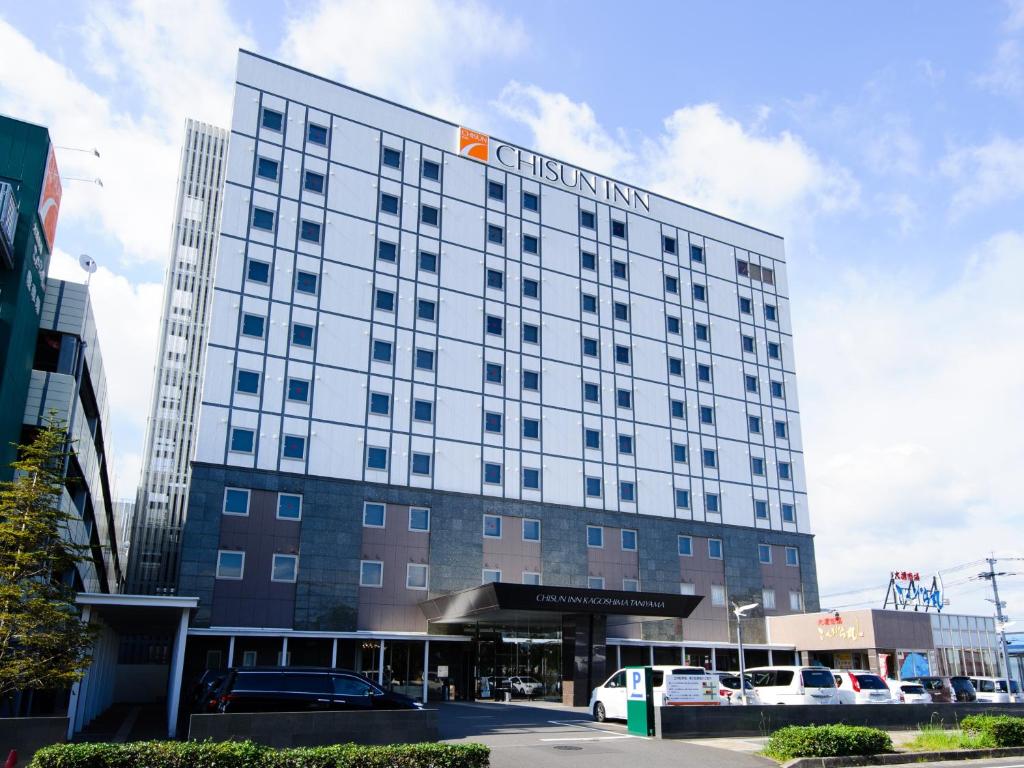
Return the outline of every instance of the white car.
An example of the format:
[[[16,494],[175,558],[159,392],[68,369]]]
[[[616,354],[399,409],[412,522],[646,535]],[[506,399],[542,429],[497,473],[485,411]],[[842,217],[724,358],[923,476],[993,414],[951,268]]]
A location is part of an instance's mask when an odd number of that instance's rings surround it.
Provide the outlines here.
[[[773,666],[750,668],[746,669],[763,705],[786,704],[835,704],[839,703],[835,679],[830,669],[818,666]]]
[[[534,696],[543,694],[544,690],[544,685],[539,681],[529,676],[513,676],[508,679],[509,686],[513,694],[532,698]]]
[[[719,679],[719,696],[722,704],[742,705],[739,688],[739,674],[730,672],[718,673]],[[750,682],[750,676],[747,674],[745,685],[746,705],[758,705],[762,703],[756,690]]]
[[[976,691],[978,703],[984,703],[1007,704],[1012,703],[1011,695],[1009,689],[1006,678],[1000,679],[989,677],[971,677],[970,680]]]
[[[920,683],[911,681],[895,680],[889,680],[888,685],[892,695],[894,702],[911,704],[914,703],[932,703],[932,696]]]
[[[845,704],[886,704],[893,703],[893,696],[886,681],[877,674],[862,670],[843,670],[832,672],[837,686],[838,703]]]
[[[603,722],[608,719],[627,720],[627,669],[620,669],[614,673],[601,685],[593,689],[589,704],[589,710],[596,721]],[[666,665],[652,666],[652,693],[655,707],[664,706],[665,678],[670,674],[685,674],[704,675],[708,673],[703,667],[687,667]]]

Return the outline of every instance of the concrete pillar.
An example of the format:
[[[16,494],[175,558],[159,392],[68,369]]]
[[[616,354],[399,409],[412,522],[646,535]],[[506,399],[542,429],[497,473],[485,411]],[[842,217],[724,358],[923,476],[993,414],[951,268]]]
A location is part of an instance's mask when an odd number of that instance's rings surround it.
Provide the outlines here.
[[[654,666],[654,645],[649,646],[649,665]]]
[[[235,641],[235,636],[229,636],[229,642],[227,660],[226,666],[229,668],[234,665]]]
[[[686,655],[685,646],[680,646],[680,664],[686,666]]]
[[[84,717],[90,684],[92,675],[91,670],[92,664],[89,665],[80,681],[73,688],[71,701],[69,703],[69,716],[68,739],[81,730]],[[88,625],[91,621],[91,606],[84,606],[82,614],[82,621]],[[97,649],[100,643],[98,638],[92,648],[92,661],[95,662]]]
[[[429,639],[424,641],[424,646],[422,682],[422,701],[425,705],[428,700],[428,688],[429,666]]]
[[[773,651],[769,648],[767,652],[768,658],[768,666],[773,666],[774,664],[773,655]]]
[[[710,650],[711,662],[711,671],[717,671],[717,665],[716,650],[713,646]]]
[[[621,669],[622,667],[621,652],[622,648],[621,644],[616,646],[616,670]]]
[[[288,666],[288,636],[284,635],[282,638],[282,645],[280,655],[280,666]]]
[[[332,669],[333,668],[337,667],[337,658],[338,638],[332,638],[331,664]]]
[[[378,678],[378,684],[383,686],[384,682],[385,645],[385,640],[381,638],[379,649]]]
[[[173,646],[170,664],[170,671],[168,684],[167,711],[168,737],[175,738],[177,730],[177,718],[182,680],[185,650],[190,611],[188,608],[183,608],[181,612],[177,634]]]

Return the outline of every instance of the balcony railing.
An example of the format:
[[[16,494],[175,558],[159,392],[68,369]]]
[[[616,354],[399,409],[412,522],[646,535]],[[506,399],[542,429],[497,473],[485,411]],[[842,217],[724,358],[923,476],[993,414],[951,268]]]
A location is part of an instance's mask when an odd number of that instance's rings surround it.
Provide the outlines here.
[[[15,197],[13,187],[5,182],[0,182],[0,257],[2,257],[7,268],[13,268],[14,262],[14,244],[19,212],[17,201]]]

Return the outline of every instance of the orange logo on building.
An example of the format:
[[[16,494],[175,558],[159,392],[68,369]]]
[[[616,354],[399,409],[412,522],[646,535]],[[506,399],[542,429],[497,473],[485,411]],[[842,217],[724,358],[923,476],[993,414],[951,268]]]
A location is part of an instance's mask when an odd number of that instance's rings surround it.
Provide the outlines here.
[[[61,182],[52,145],[48,153],[47,164],[39,202],[38,214],[43,226],[43,230],[48,249],[52,252],[57,224],[62,193]]]
[[[459,155],[472,158],[485,163],[489,161],[489,136],[463,127],[460,127],[460,136]]]

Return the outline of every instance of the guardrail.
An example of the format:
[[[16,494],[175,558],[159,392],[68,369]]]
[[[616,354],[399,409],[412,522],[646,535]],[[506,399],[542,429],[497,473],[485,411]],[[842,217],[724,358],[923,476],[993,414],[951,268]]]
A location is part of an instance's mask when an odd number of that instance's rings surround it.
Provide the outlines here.
[[[13,188],[9,183],[0,182],[0,251],[9,268],[13,267],[13,261],[14,243],[19,213],[19,209]]]

